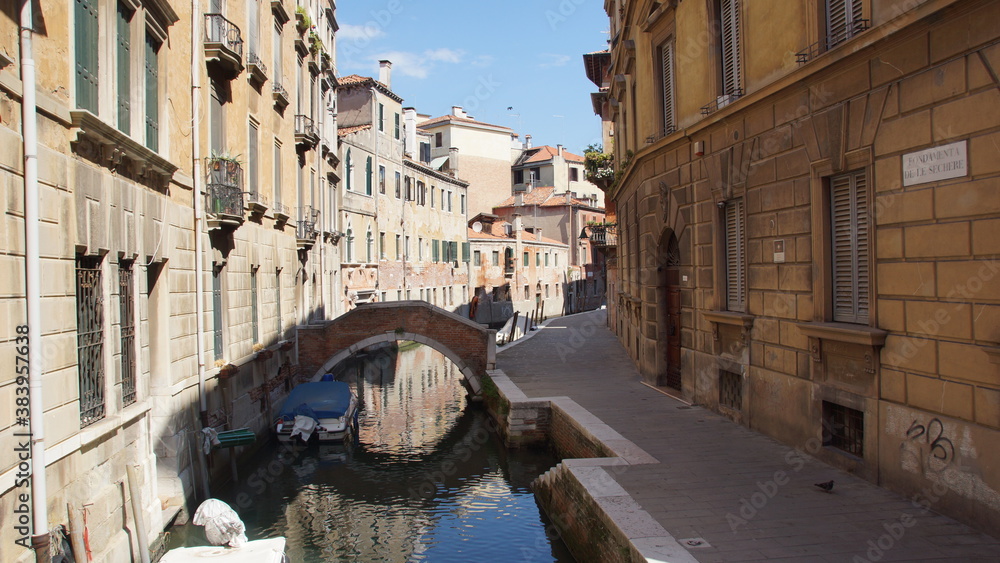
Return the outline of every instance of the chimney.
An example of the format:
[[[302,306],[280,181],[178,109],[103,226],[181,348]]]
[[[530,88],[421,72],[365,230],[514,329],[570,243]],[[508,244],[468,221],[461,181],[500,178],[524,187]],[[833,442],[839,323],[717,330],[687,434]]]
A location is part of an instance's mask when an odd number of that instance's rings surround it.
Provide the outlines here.
[[[534,233],[536,236],[536,240],[540,242],[541,240],[542,242],[542,228],[538,227],[536,227],[534,231]]]
[[[513,216],[513,231],[519,235],[523,229],[522,219],[519,213],[515,213]]]
[[[417,143],[417,130],[416,123],[417,117],[415,108],[403,108],[404,126],[404,153],[412,158],[419,150]]]
[[[459,149],[455,147],[449,147],[449,165],[450,171],[453,176],[457,178],[459,171]]]
[[[459,117],[464,118],[468,116],[461,106],[452,106],[452,115],[456,117]]]
[[[529,133],[528,135],[525,135],[525,148],[527,149],[531,149],[532,147],[532,137]]]
[[[387,88],[391,89],[391,73],[392,65],[391,61],[387,60],[379,60],[379,82],[383,83]]]
[[[572,193],[568,190],[565,194],[565,203],[569,205],[570,204],[572,204]]]
[[[563,157],[563,145],[561,144],[557,144],[557,154],[559,157]]]

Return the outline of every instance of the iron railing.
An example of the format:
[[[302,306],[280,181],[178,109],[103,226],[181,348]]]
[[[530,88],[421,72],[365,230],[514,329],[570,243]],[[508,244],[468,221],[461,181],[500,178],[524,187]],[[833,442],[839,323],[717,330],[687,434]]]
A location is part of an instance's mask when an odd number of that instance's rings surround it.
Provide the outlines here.
[[[248,51],[247,62],[249,66],[255,66],[262,75],[267,75],[267,67],[263,63],[258,54],[252,51]]]
[[[135,329],[134,320],[134,278],[132,266],[132,262],[121,262],[119,268],[119,290],[120,332],[121,354],[120,360],[121,370],[122,397],[123,407],[135,403],[137,398],[136,387]]]
[[[604,225],[592,225],[590,228],[590,242],[598,247],[617,246],[617,224],[606,224]]]
[[[304,240],[313,239],[317,236],[316,226],[319,220],[320,212],[311,206],[305,206],[300,208],[299,213],[299,218],[296,231],[297,238]]]
[[[78,259],[76,271],[78,360],[78,365],[81,429],[105,417],[104,353],[103,331],[104,319],[104,306],[102,292],[102,278],[99,258],[82,257]]]
[[[288,210],[287,206],[280,202],[275,202],[272,206],[272,210],[274,214],[278,214],[283,215],[287,217],[288,215]]]
[[[241,58],[243,54],[243,42],[240,29],[232,22],[225,18],[222,14],[215,13],[205,14],[205,42],[209,44],[218,44],[228,49]]]
[[[272,94],[275,101],[279,101],[286,105],[288,104],[289,100],[289,95],[286,89],[275,79],[272,83]]]
[[[295,116],[294,130],[296,136],[312,136],[316,135],[315,125],[313,119],[308,116],[299,114]]]
[[[243,216],[244,194],[242,190],[242,168],[239,163],[229,160],[209,160],[208,165],[208,179],[207,183],[208,197],[207,211],[216,215],[224,215]]]
[[[645,140],[645,144],[651,144],[661,139],[674,133],[676,130],[675,126],[671,126],[663,128],[648,136]]]
[[[808,62],[820,54],[829,50],[841,43],[870,28],[870,21],[867,19],[858,19],[848,24],[847,24],[832,32],[825,38],[809,46],[796,54],[796,62],[800,64]]]
[[[734,102],[743,95],[742,89],[735,89],[734,91],[718,97],[712,102],[702,107],[701,112],[702,115],[709,115]]]

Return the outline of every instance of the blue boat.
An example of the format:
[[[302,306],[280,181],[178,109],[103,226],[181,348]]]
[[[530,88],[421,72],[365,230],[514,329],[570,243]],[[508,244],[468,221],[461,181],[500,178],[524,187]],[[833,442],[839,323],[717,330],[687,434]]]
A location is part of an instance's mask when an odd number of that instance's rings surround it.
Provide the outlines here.
[[[275,421],[274,426],[278,439],[286,442],[300,439],[307,442],[315,435],[320,443],[339,442],[344,440],[351,432],[356,421],[358,403],[356,395],[346,382],[334,381],[331,374],[326,374],[321,381],[303,383],[297,386],[290,392]]]

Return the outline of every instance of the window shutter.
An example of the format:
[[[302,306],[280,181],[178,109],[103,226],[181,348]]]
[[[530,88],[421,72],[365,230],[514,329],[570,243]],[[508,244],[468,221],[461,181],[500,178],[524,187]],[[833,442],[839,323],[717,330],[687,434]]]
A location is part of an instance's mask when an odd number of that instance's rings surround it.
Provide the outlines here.
[[[131,61],[130,44],[131,27],[130,22],[133,13],[120,1],[117,5],[116,36],[117,104],[118,113],[117,117],[118,129],[127,135],[131,135],[130,124]]]
[[[721,31],[723,78],[723,95],[741,95],[741,64],[739,51],[740,35],[740,11],[739,0],[722,0],[720,17]]]
[[[831,178],[830,183],[831,198],[832,286],[833,316],[834,321],[867,324],[869,315],[869,291],[870,287],[867,188],[866,178],[862,170]]]
[[[158,151],[159,130],[158,124],[159,110],[158,52],[161,45],[153,36],[147,33],[146,38],[145,67],[145,142],[147,147],[154,151]]]
[[[258,0],[247,0],[248,28],[248,51],[255,56],[259,54],[259,11]]]
[[[248,190],[251,194],[256,195],[259,193],[258,186],[258,128],[255,124],[251,123],[249,127],[249,155],[247,160]]]
[[[432,262],[438,262],[440,257],[440,242],[437,240],[432,240]]]
[[[367,156],[365,173],[366,181],[366,195],[372,195],[372,158]]]
[[[743,199],[728,202],[725,209],[726,263],[726,288],[727,310],[745,312],[746,277],[745,272],[745,242],[743,218]]]
[[[76,95],[77,107],[87,110],[95,114],[98,114],[98,46],[99,42],[98,31],[98,8],[96,0],[76,0],[74,16],[76,65]]]
[[[345,172],[346,184],[346,190],[351,192],[352,188],[352,156],[351,151],[349,148],[346,155],[344,174]]]
[[[462,242],[462,258],[463,262],[468,263],[470,260],[470,242]]]
[[[673,66],[674,54],[674,43],[671,41],[664,44],[661,48],[660,52],[661,60],[662,102],[664,135],[675,129],[674,102],[674,70]]]
[[[397,141],[400,137],[400,116],[397,112],[394,116],[394,136]]]
[[[863,15],[861,0],[826,0],[827,47],[831,48],[837,44],[853,36]]]

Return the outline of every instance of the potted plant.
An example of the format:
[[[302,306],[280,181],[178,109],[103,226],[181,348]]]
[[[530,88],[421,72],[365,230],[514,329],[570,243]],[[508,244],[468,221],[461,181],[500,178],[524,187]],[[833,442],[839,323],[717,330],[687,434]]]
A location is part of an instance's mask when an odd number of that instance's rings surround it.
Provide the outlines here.
[[[228,379],[234,376],[238,373],[239,369],[237,365],[231,363],[224,359],[220,359],[215,361],[215,365],[219,368],[218,376],[222,379]]]
[[[314,31],[310,31],[309,34],[310,47],[310,51],[313,55],[325,49],[322,41],[318,34]]]
[[[298,5],[295,10],[296,26],[300,32],[303,32],[312,26],[312,20],[304,6]]]
[[[256,351],[255,359],[261,361],[265,361],[273,357],[273,351],[267,348],[261,343],[256,343],[252,346],[255,353]]]

